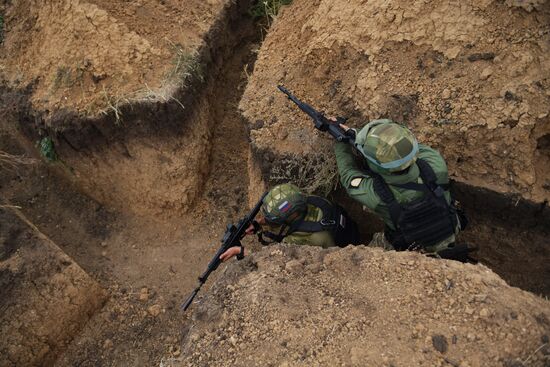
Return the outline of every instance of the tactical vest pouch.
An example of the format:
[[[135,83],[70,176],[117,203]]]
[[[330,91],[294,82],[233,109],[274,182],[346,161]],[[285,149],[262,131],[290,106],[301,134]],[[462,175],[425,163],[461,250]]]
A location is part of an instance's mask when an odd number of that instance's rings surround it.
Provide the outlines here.
[[[407,203],[398,203],[388,185],[379,174],[374,176],[374,187],[375,191],[382,201],[388,206],[392,220],[396,230],[386,229],[386,238],[396,249],[400,250],[424,248],[435,245],[453,235],[457,221],[456,209],[447,203],[443,188],[436,183],[436,176],[432,169],[425,161],[418,159],[417,164],[420,169],[423,184],[413,183],[394,185],[403,188],[423,192],[423,197]]]
[[[320,197],[310,195],[307,199],[307,203],[321,209],[323,217],[319,222],[303,221],[296,226],[292,228],[291,232],[306,232],[311,233],[325,231],[330,232],[336,245],[342,247],[351,244],[359,244],[360,240],[357,224],[352,220],[342,207],[331,203]]]

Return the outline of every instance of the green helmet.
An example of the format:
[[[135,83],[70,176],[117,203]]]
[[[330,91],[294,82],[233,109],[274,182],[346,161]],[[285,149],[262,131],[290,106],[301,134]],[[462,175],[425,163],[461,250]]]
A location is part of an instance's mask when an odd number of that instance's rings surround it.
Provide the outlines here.
[[[262,212],[267,222],[280,225],[284,224],[289,225],[301,218],[306,214],[307,208],[306,198],[301,192],[298,187],[289,183],[277,185],[267,194],[263,201]]]
[[[358,132],[355,142],[356,147],[368,161],[381,168],[390,172],[397,172],[406,169],[415,162],[418,151],[418,143],[411,131],[407,128],[392,121],[387,119],[371,121]]]

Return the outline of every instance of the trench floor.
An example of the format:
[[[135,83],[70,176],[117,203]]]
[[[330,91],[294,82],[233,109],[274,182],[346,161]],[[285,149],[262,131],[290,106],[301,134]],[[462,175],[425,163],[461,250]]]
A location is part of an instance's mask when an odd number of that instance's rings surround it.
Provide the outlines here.
[[[256,52],[259,46],[259,36],[245,38],[226,63],[223,75],[216,80],[218,93],[212,97],[214,114],[211,155],[204,158],[210,160],[210,173],[192,213],[183,216],[175,213],[166,218],[158,218],[111,210],[81,194],[80,189],[62,178],[67,168],[61,163],[51,166],[41,163],[12,169],[0,176],[0,200],[20,206],[27,217],[102,285],[110,294],[110,298],[100,312],[96,313],[59,358],[56,365],[61,366],[151,366],[179,358],[181,341],[188,315],[182,313],[179,306],[196,284],[197,277],[204,269],[218,246],[227,222],[235,220],[246,212],[247,184],[248,134],[237,107],[255,60]],[[23,154],[33,150],[12,127],[17,124],[5,124],[0,127],[0,149],[14,154]],[[211,285],[223,271],[223,266],[208,280]],[[16,113],[11,113],[10,119],[17,119]]]

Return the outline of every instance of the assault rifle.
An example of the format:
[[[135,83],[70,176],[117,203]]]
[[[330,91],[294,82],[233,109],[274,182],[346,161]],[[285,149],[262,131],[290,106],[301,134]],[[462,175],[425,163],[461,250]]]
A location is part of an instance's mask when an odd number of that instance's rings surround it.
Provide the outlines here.
[[[319,130],[328,133],[339,142],[344,142],[354,144],[355,137],[352,131],[347,132],[338,125],[346,122],[346,119],[342,117],[337,117],[335,121],[328,118],[323,113],[316,110],[313,107],[306,103],[301,101],[297,98],[284,87],[278,84],[278,89],[282,92],[305,113],[312,118],[315,126]]]
[[[198,278],[199,282],[198,286],[194,290],[181,307],[184,312],[191,304],[201,288],[208,278],[211,273],[216,270],[221,263],[220,256],[231,247],[242,246],[241,241],[246,234],[247,228],[252,224],[262,205],[265,197],[267,193],[264,193],[261,198],[251,211],[242,219],[238,223],[236,226],[232,224],[228,224],[224,235],[221,241],[223,243],[209,263],[205,272]]]

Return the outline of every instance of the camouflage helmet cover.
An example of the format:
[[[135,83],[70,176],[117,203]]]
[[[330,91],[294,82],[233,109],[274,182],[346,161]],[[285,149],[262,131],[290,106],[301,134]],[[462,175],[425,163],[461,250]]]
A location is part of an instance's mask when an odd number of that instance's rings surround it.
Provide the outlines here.
[[[355,143],[357,148],[367,160],[379,167],[390,172],[395,172],[403,170],[407,168],[415,162],[418,151],[418,143],[411,131],[407,128],[392,121],[387,119],[373,121],[368,124],[358,132]]]
[[[262,207],[262,212],[267,221],[267,222],[277,224],[286,224],[288,225],[305,215],[307,208],[306,198],[302,193],[298,187],[289,183],[278,185],[271,189],[264,199]]]

